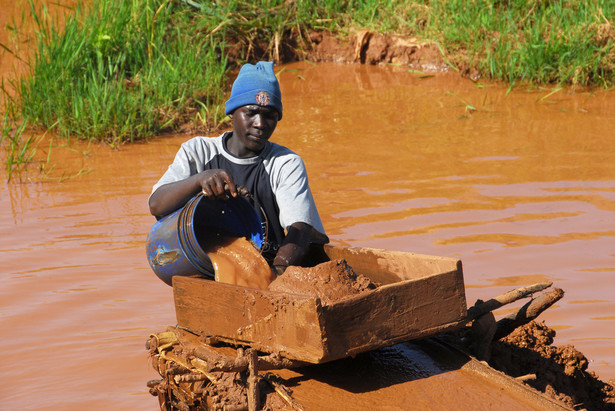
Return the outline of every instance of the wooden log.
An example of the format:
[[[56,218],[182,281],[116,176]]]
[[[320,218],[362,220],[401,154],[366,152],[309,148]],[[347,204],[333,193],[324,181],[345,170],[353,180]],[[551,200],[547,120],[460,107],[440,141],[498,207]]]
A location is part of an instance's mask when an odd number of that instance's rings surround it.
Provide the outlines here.
[[[194,372],[202,373],[204,375],[214,384],[218,384],[218,378],[217,378],[209,372],[201,365],[195,365],[195,361],[190,361],[177,355],[172,352],[162,352],[159,357],[169,362],[177,364]]]
[[[497,328],[494,339],[497,340],[505,337],[517,328],[529,322],[537,317],[541,313],[563,297],[564,293],[563,289],[555,288],[554,290],[543,294],[527,303],[516,312],[508,316],[503,318],[497,322]]]
[[[234,358],[219,354],[215,350],[207,346],[203,345],[194,347],[189,351],[192,355],[205,361],[208,372],[240,372],[248,370],[249,362],[247,357],[240,355]],[[258,369],[263,371],[286,368],[286,369],[295,368],[307,365],[309,363],[287,359],[277,354],[272,354],[265,356],[261,356],[257,358],[257,365]]]
[[[195,382],[200,381],[209,380],[208,377],[203,374],[199,373],[188,373],[190,374],[186,374],[176,375],[173,377],[174,381],[178,384],[182,382]]]
[[[534,293],[541,291],[551,286],[553,282],[544,282],[535,284],[525,287],[518,288],[507,292],[484,302],[479,300],[474,306],[469,308],[467,318],[468,322],[473,320],[485,314],[501,307],[505,305],[529,296]]]
[[[185,374],[190,373],[190,370],[183,367],[174,365],[174,366],[169,367],[164,373],[166,375],[174,375]]]
[[[160,352],[167,349],[171,347],[179,341],[176,335],[173,331],[166,331],[159,333],[155,334],[151,334],[146,342],[146,349],[152,354],[156,352]]]
[[[248,407],[249,411],[257,411],[258,407],[258,373],[257,362],[258,354],[256,350],[252,349],[247,349],[246,355],[248,362],[248,395],[247,393]]]

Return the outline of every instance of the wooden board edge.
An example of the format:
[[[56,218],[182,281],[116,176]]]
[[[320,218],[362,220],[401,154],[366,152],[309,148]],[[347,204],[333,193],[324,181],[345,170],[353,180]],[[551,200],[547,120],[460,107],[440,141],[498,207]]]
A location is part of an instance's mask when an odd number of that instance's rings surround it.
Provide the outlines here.
[[[209,280],[181,277],[174,277],[173,284],[177,325],[194,333],[215,338],[220,341],[240,345],[249,346],[267,352],[279,352],[287,358],[317,364],[328,354],[325,345],[320,337],[323,332],[322,307],[320,299],[310,296],[282,293],[275,291],[254,289],[219,283]],[[233,319],[230,323],[218,322],[218,326],[209,327],[203,319],[225,314],[217,307],[210,307],[204,296],[218,295],[222,293],[232,296],[231,300],[244,301],[235,309],[242,314],[232,315]],[[255,311],[254,301],[261,304],[261,310]],[[251,336],[263,336],[267,333],[268,339],[263,339]],[[262,306],[268,307],[271,303],[270,311],[263,311]],[[272,327],[276,329],[275,333],[265,331]],[[277,305],[275,301],[284,301],[284,305]],[[303,323],[302,327],[295,326]],[[298,340],[302,343],[295,344]]]

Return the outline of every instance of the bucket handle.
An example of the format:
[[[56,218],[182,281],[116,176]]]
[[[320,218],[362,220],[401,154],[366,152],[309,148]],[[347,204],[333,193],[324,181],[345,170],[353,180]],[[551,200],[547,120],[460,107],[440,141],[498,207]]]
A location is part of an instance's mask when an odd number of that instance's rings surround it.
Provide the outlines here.
[[[268,244],[268,226],[269,224],[267,216],[263,208],[260,203],[250,192],[246,186],[236,185],[236,189],[238,194],[252,201],[254,204],[260,211],[264,219],[264,238],[263,245]],[[224,191],[229,192],[230,188],[226,182],[224,186]],[[208,196],[202,191],[196,195],[206,197]],[[262,254],[262,249],[265,247],[261,247],[260,253]]]

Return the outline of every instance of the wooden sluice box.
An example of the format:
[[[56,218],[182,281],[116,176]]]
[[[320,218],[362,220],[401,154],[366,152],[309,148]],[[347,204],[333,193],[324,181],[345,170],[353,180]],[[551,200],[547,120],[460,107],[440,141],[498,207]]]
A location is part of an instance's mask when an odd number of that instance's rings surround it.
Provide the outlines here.
[[[457,259],[365,248],[326,246],[310,250],[306,267],[330,260],[345,259],[355,273],[364,275],[380,286],[376,289],[324,306],[319,298],[229,285],[209,280],[176,276],[172,278],[178,326],[196,334],[232,344],[248,346],[267,353],[277,353],[286,358],[315,364],[322,363],[406,341],[430,336],[459,326],[465,322],[467,311],[461,262]]]

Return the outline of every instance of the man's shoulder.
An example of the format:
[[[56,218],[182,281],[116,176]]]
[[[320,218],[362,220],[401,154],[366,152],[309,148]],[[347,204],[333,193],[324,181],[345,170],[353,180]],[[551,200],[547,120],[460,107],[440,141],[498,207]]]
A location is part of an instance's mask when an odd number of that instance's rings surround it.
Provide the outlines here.
[[[285,157],[289,160],[294,159],[301,159],[299,155],[290,149],[284,146],[277,143],[271,142],[271,148],[268,152],[266,157],[270,159],[279,158]]]
[[[265,167],[274,179],[282,179],[291,175],[304,175],[306,171],[305,165],[302,159],[298,154],[286,147],[276,143],[272,143],[272,146],[264,160]]]
[[[182,143],[182,147],[187,148],[199,148],[203,147],[212,146],[212,147],[221,145],[222,138],[224,137],[224,133],[223,135],[211,137],[207,136],[196,136],[189,139]]]

